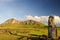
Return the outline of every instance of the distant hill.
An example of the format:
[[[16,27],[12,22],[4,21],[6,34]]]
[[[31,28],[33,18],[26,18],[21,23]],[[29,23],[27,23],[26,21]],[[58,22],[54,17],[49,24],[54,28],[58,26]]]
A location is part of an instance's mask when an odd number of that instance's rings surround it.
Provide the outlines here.
[[[20,24],[20,20],[19,22],[17,19],[12,18],[7,20],[2,24]]]
[[[17,27],[15,28],[20,27],[29,27],[40,28],[40,27],[44,28],[46,26],[42,23],[37,21],[31,20],[20,21],[16,19],[12,18],[10,19],[9,19],[4,22],[0,25],[2,27]]]
[[[43,23],[33,20],[26,20],[25,19],[24,24],[35,25],[42,25],[40,24],[45,25]]]

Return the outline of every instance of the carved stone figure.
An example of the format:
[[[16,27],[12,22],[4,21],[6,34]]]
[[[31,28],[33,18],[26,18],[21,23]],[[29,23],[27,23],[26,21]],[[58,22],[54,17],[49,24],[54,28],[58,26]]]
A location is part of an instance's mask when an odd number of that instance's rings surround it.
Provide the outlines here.
[[[52,40],[53,39],[57,39],[57,30],[56,26],[54,22],[54,17],[53,16],[49,16],[48,23],[48,37]]]

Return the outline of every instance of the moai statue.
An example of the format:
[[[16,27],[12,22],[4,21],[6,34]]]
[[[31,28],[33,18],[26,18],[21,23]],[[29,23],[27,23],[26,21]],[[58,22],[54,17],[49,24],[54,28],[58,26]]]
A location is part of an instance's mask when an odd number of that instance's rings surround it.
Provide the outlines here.
[[[48,38],[50,38],[50,40],[54,39],[57,40],[57,30],[56,26],[54,22],[54,17],[53,16],[49,16],[48,23]]]

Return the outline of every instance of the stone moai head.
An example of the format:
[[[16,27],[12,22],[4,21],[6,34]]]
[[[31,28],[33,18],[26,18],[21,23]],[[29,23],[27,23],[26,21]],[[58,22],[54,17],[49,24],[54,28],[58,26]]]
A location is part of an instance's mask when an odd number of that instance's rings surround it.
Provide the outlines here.
[[[54,19],[54,17],[53,16],[49,16],[49,19]]]
[[[53,16],[49,16],[49,19],[52,23],[54,21],[54,17]]]
[[[48,22],[48,26],[52,26],[53,23],[54,25],[54,17],[53,16],[49,16]]]

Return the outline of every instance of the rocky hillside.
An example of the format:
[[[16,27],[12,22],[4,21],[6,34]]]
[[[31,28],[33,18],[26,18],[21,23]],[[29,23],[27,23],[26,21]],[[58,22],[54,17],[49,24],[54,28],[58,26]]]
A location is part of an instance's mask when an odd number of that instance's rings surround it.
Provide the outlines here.
[[[12,18],[7,20],[2,24],[20,24],[20,20],[19,22],[17,19]]]
[[[1,24],[0,26],[3,27],[17,27],[15,28],[20,27],[24,27],[22,28],[27,27],[33,27],[37,28],[38,26],[38,28],[42,27],[42,28],[46,26],[42,23],[37,21],[31,20],[20,21],[16,19],[12,18],[10,19],[9,19]]]
[[[45,25],[42,23],[37,21],[31,20],[28,20],[24,21],[24,24],[36,25],[41,25],[41,24]]]

